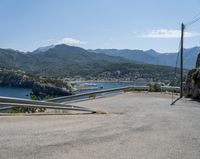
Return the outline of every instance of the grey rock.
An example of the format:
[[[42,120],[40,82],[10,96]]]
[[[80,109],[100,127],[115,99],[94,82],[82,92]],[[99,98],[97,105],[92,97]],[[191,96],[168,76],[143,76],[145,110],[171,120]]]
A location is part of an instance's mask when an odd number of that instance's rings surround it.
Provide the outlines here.
[[[196,68],[200,68],[200,52],[197,58],[196,67]]]
[[[28,88],[32,88],[32,91],[34,95],[37,95],[42,97],[49,96],[64,96],[71,95],[73,90],[71,85],[67,82],[64,82],[56,80],[50,80],[50,82],[48,82],[42,83],[44,82],[37,79],[37,80],[27,75],[23,72],[18,71],[0,70],[0,85],[15,87]]]
[[[200,55],[199,53],[196,64],[196,69],[194,69],[190,70],[187,77],[186,86],[186,97],[188,97],[196,99],[200,99]]]
[[[34,82],[33,79],[32,79],[24,74],[16,72],[7,72],[2,71],[1,73],[0,71],[0,84],[3,85],[15,87],[30,88],[32,88]]]
[[[52,84],[46,84],[34,83],[32,90],[32,91],[34,95],[45,96],[49,95],[52,96],[65,96],[70,95],[72,94],[71,89],[67,88],[63,88],[65,87],[61,88],[56,86]]]

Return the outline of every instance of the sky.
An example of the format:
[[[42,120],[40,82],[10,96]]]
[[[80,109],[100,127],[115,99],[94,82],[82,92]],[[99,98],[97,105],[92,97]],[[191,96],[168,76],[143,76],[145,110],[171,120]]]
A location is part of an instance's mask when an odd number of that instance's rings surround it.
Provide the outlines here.
[[[186,23],[192,19],[200,12],[200,0],[0,0],[0,48],[10,48],[22,51],[33,51],[39,47],[64,43],[70,45],[82,47],[86,49],[94,49],[101,48],[108,49],[112,48],[119,49],[140,49],[144,50],[153,49],[160,52],[177,52],[180,38],[180,28],[182,22]],[[189,48],[195,46],[200,46],[200,21],[190,26],[186,27],[185,36],[184,47]]]

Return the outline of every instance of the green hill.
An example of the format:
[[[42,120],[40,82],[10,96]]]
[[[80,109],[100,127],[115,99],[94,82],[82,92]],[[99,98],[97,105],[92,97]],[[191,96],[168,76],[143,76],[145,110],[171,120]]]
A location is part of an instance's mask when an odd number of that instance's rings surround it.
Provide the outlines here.
[[[155,65],[145,64],[140,64],[134,61],[130,60],[120,57],[115,57],[104,54],[99,53],[97,54],[86,50],[82,48],[65,45],[64,44],[55,46],[47,49],[38,50],[33,52],[25,53],[13,50],[4,49],[0,49],[0,67],[12,69],[19,69],[31,74],[38,76],[43,75],[41,76],[57,77],[61,78],[68,77],[77,77],[75,76],[83,77],[86,79],[108,79],[113,78],[124,80],[133,80],[139,78],[150,78],[154,80],[165,79],[170,79],[173,77],[174,69],[173,67]]]

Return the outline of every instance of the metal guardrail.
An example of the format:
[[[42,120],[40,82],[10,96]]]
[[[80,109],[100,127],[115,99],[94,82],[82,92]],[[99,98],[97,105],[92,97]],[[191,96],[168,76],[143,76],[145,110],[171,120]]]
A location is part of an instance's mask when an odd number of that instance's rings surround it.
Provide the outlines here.
[[[82,111],[95,112],[94,110],[89,109],[85,107],[81,107],[69,105],[57,103],[49,102],[39,101],[23,99],[15,98],[4,97],[0,97],[0,105],[2,108],[2,109],[0,108],[0,110],[12,109],[10,108],[15,107],[19,107],[17,106],[26,107],[31,107],[40,108],[55,109],[72,110]]]
[[[126,86],[128,87],[123,87],[108,89],[103,90],[84,93],[68,96],[59,97],[43,101],[39,101],[23,99],[6,97],[0,97],[0,111],[3,110],[10,109],[13,107],[19,106],[24,107],[33,107],[40,108],[57,109],[74,110],[78,110],[85,111],[94,112],[94,111],[84,107],[79,107],[70,105],[67,103],[73,102],[72,100],[67,102],[61,103],[54,103],[57,102],[65,100],[69,100],[75,98],[81,97],[85,97],[98,94],[107,93],[111,92],[131,90],[135,89],[140,90],[147,90],[150,88],[147,86]],[[82,99],[75,100],[76,102],[81,100]],[[84,99],[87,100],[87,98]],[[69,105],[66,105],[67,104]]]
[[[168,86],[161,86],[161,91],[173,91],[180,92],[180,87]]]
[[[100,90],[86,93],[82,93],[74,95],[69,96],[65,96],[49,99],[45,101],[39,101],[24,99],[15,98],[5,97],[1,97],[0,95],[0,111],[3,110],[10,109],[13,107],[19,106],[24,107],[32,107],[41,108],[54,109],[73,110],[86,111],[90,112],[94,112],[94,110],[89,109],[85,107],[79,107],[70,105],[67,103],[73,102],[73,100],[62,103],[57,103],[64,100],[68,100],[81,97],[85,97],[85,98],[86,99],[91,99],[86,97],[90,97],[90,96],[95,95],[112,92],[123,91],[130,91],[134,90],[143,91],[149,91],[149,86],[125,86],[127,87],[123,87],[108,89]],[[161,86],[161,91],[172,91],[174,90],[179,91],[180,89],[179,87]],[[82,99],[74,100],[76,101],[80,101],[84,99]]]
[[[68,99],[73,98],[81,97],[83,96],[87,96],[99,94],[111,92],[120,91],[136,90],[149,90],[149,86],[127,86],[125,87],[121,87],[109,89],[100,90],[91,92],[83,93],[78,94],[69,96],[64,96],[50,99],[46,100],[49,101],[54,102]]]

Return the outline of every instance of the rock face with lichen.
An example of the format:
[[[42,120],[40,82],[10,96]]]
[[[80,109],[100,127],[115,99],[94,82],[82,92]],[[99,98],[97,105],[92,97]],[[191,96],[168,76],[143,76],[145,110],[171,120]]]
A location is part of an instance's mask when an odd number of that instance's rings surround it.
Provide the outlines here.
[[[200,55],[199,53],[196,64],[196,68],[189,71],[186,83],[186,97],[189,97],[195,99],[200,99]]]

